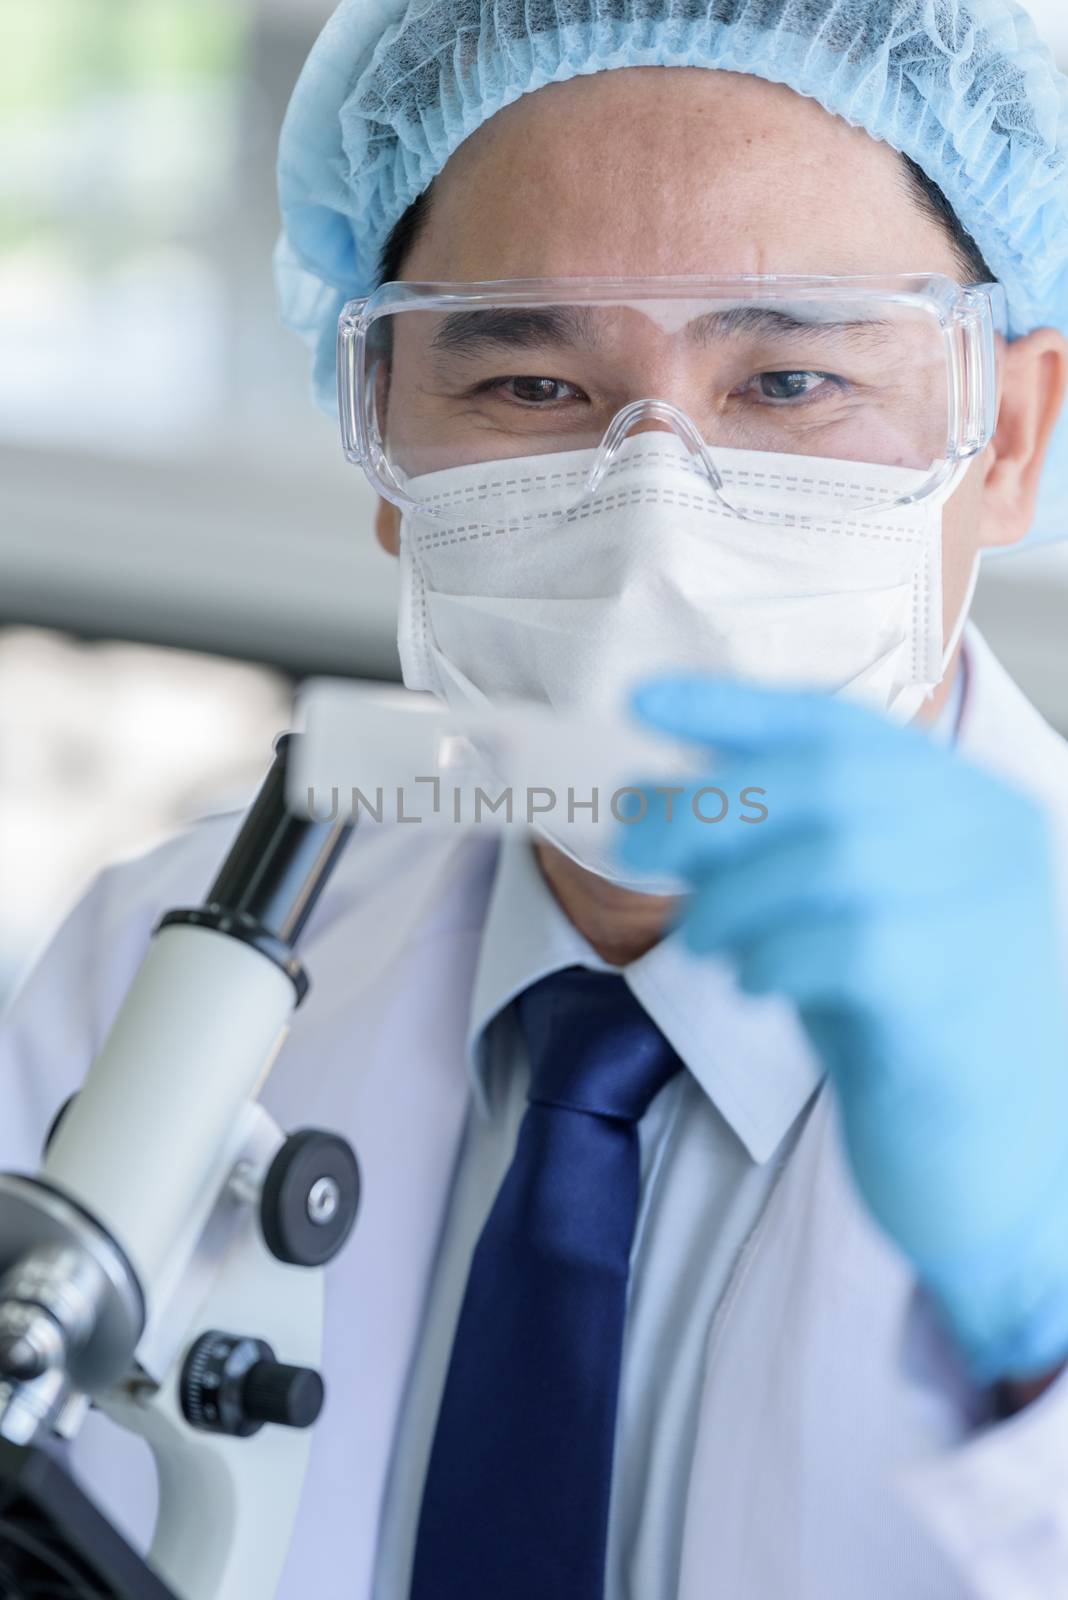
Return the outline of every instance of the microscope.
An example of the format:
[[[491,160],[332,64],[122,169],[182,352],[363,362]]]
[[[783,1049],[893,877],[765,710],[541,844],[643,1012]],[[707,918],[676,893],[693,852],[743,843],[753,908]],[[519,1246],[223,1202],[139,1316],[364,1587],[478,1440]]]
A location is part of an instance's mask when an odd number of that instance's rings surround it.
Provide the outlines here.
[[[289,1545],[324,1387],[320,1372],[324,1267],[344,1245],[355,1222],[360,1173],[350,1144],[328,1129],[280,1130],[256,1099],[309,983],[294,947],[351,833],[351,823],[293,815],[284,802],[291,735],[280,736],[270,770],[202,906],[169,910],[156,924],[147,954],[82,1088],[58,1111],[36,1174],[0,1174],[0,1600],[265,1600],[275,1593]],[[159,1511],[151,1547],[142,1559],[64,1468],[62,1442],[74,1439],[92,1405],[148,1441],[159,1473]]]
[[[311,679],[297,698],[297,733],[280,736],[273,765],[202,905],[165,913],[114,1023],[80,1090],[55,1116],[37,1174],[0,1174],[0,1600],[271,1600],[286,1560],[324,1388],[320,1373],[324,1268],[350,1236],[359,1200],[359,1168],[349,1144],[328,1129],[280,1130],[256,1098],[309,984],[294,947],[355,826],[395,818],[433,828],[532,828],[553,796],[552,837],[565,849],[597,846],[611,817],[610,798],[639,771],[665,776],[702,770],[694,752],[607,716],[580,718],[525,704],[459,710],[405,689]],[[63,1467],[62,1448],[81,1428],[91,1405],[149,1443],[159,1479],[159,1511],[148,1557],[141,1558]],[[593,793],[605,797],[600,821],[589,819]]]

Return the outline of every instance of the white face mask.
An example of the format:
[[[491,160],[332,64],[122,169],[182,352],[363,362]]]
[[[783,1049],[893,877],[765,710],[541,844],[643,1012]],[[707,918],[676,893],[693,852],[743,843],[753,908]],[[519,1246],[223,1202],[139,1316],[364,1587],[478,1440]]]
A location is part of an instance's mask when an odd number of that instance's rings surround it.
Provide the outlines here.
[[[500,479],[499,462],[457,467],[410,480],[406,488],[424,504],[448,500],[446,517],[412,513],[401,518],[399,648],[405,684],[461,706],[519,698],[569,711],[622,715],[634,684],[674,670],[706,672],[773,685],[811,687],[859,701],[908,721],[944,674],[965,617],[979,562],[952,638],[943,645],[941,575],[941,497],[843,522],[790,525],[776,518],[803,512],[805,480],[825,476],[831,464],[800,457],[764,457],[764,464],[792,481],[762,520],[736,518],[721,507],[677,434],[659,431],[634,434],[624,442],[610,472],[566,521],[544,525],[561,511],[559,481],[594,458],[591,450],[508,462],[510,480],[526,478],[523,487],[487,494],[487,484]],[[872,498],[907,492],[926,475],[907,469],[847,464],[851,479],[871,486]],[[751,467],[751,453],[716,449],[720,470]],[[489,516],[522,523],[500,532],[471,527]],[[604,877],[618,873],[569,851]]]

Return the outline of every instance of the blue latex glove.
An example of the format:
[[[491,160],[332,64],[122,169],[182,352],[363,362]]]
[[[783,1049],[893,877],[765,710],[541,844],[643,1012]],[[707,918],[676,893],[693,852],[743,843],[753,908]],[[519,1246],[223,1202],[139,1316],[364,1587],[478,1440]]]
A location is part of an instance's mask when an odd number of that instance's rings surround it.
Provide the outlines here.
[[[721,823],[700,822],[689,803],[697,783],[671,801],[648,784],[646,817],[620,826],[620,854],[629,866],[677,874],[692,886],[680,922],[690,948],[732,958],[744,990],[781,993],[793,1000],[838,1093],[850,1163],[867,1204],[940,1304],[978,1382],[1043,1373],[1068,1359],[1068,1008],[1059,910],[1047,820],[1034,802],[915,730],[827,696],[768,690],[709,678],[660,680],[638,690],[634,710],[650,725],[709,747],[709,782],[734,797],[747,785],[765,789],[766,821],[746,824],[735,807]],[[699,808],[714,817],[718,806],[707,797]]]

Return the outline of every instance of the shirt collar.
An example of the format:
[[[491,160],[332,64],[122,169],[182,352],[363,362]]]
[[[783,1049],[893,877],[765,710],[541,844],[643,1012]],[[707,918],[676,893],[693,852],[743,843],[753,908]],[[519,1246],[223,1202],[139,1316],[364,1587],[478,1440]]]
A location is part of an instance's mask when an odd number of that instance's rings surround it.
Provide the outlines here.
[[[821,1069],[791,1006],[775,997],[748,997],[738,989],[727,964],[689,955],[678,936],[670,935],[621,971],[633,992],[679,1054],[688,1069],[757,1163],[768,1160],[821,1079]],[[474,980],[468,1032],[468,1068],[479,1113],[488,1116],[491,1103],[490,1058],[484,1044],[488,1027],[520,992],[547,974],[575,964],[599,971],[617,971],[597,954],[560,907],[542,874],[529,839],[506,836],[501,847]]]
[[[484,1116],[489,1114],[491,1091],[485,1033],[494,1019],[523,990],[550,973],[575,964],[603,971],[615,970],[599,956],[558,905],[539,867],[529,838],[506,833],[499,849],[496,873],[490,895],[472,991],[467,1044],[468,1068],[478,1109]]]
[[[756,1163],[770,1158],[824,1074],[792,1005],[777,996],[750,997],[737,987],[729,962],[693,956],[673,933],[622,970],[627,983]],[[485,1037],[491,1023],[525,988],[552,972],[574,964],[600,971],[619,971],[601,958],[562,910],[543,876],[528,837],[505,836],[500,850],[475,974],[468,1028],[468,1068],[478,1111],[489,1115],[491,1092]],[[956,681],[930,733],[941,742],[954,742],[966,697],[968,666],[963,649]]]

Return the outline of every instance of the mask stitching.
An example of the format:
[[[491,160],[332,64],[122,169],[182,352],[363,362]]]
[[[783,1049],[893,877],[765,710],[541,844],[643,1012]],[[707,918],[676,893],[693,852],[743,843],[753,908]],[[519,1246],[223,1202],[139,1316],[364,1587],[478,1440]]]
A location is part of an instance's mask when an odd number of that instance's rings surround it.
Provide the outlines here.
[[[553,488],[571,484],[581,484],[588,476],[588,468],[575,468],[564,471],[484,480],[470,487],[439,491],[425,500],[423,504],[446,505],[466,502],[485,497],[490,489],[516,488],[525,493],[531,486]],[[661,463],[665,468],[693,476],[703,475],[692,463],[663,452],[649,452],[630,461],[618,463],[612,467],[611,472],[621,473],[654,463]]]
[[[409,615],[414,611],[413,623],[415,635],[413,646],[422,676],[428,675],[438,683],[438,674],[428,664],[430,659],[426,641],[429,629],[429,619],[427,597],[427,587],[422,569],[414,559],[410,544],[402,535],[402,548],[401,557],[406,563],[410,577],[410,591],[413,595],[413,604],[409,606]]]
[[[929,665],[927,657],[929,651],[928,630],[930,618],[930,578],[932,554],[934,541],[928,536],[925,551],[925,560],[917,570],[913,580],[911,658],[911,678],[914,683],[929,683]],[[920,655],[921,639],[923,643],[924,658],[921,664]]]
[[[718,502],[706,496],[694,497],[680,491],[647,488],[599,498],[593,503],[564,514],[561,524],[585,521],[596,515],[633,505],[648,504],[666,504],[724,515]],[[537,523],[558,518],[560,513],[546,511],[525,513],[514,519],[507,528],[489,527],[482,523],[469,523],[444,531],[412,532],[413,549],[421,553],[463,543],[481,540],[508,533],[527,533],[535,530]],[[892,543],[921,544],[924,536],[877,524],[867,524],[861,527],[846,523],[817,522],[807,525],[810,531],[833,536],[861,539],[873,539]],[[772,521],[775,528],[792,524]]]
[[[418,615],[419,633],[419,649],[424,662],[429,659],[427,647],[427,640],[429,629],[429,611],[427,597],[427,587],[424,575],[420,568],[419,573],[419,611]]]
[[[921,667],[919,659],[919,640],[923,638],[925,655],[928,648],[928,633],[930,622],[930,546],[922,570],[922,582],[918,583],[920,616],[913,632],[914,676],[917,680],[928,681],[928,664],[926,659]]]
[[[912,608],[913,616],[912,622],[911,657],[911,677],[914,682],[918,680],[919,670],[917,647],[921,602],[921,596],[926,588],[927,569],[925,564],[922,571],[917,571],[913,584]]]
[[[565,471],[485,479],[470,487],[438,492],[423,499],[422,505],[443,507],[485,499],[490,491],[515,490],[528,493],[531,487],[554,488],[584,482],[588,475],[588,469],[576,468]],[[812,494],[820,491],[841,494],[847,492],[874,492],[863,482],[846,478],[812,477],[746,468],[723,468],[722,476],[726,485],[749,486],[788,490],[793,493]],[[670,453],[651,451],[612,467],[610,472],[623,473],[654,464],[691,476],[704,477],[699,467]]]

